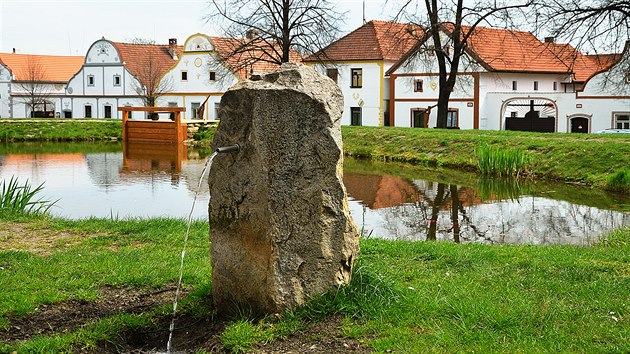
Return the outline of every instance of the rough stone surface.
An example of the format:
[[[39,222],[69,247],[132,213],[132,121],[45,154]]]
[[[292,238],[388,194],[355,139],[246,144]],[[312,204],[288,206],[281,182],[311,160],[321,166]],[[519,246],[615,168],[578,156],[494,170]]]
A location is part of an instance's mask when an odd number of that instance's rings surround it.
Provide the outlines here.
[[[213,291],[213,299],[218,311],[228,314],[244,308],[259,314],[276,313],[303,303],[311,297],[349,282],[353,265],[358,253],[358,230],[349,213],[346,192],[342,180],[342,148],[340,122],[343,105],[343,94],[332,80],[307,67],[285,63],[278,71],[259,77],[257,81],[242,81],[225,93],[221,102],[221,120],[213,142],[214,148],[236,144],[241,146],[240,153],[220,154],[214,161],[209,178],[211,199],[209,208]]]

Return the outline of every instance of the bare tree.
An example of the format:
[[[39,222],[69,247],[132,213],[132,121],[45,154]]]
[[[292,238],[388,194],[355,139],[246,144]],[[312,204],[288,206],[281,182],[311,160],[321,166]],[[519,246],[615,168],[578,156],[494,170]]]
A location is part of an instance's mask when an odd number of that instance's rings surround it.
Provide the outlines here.
[[[545,0],[539,1],[536,12],[546,25],[540,27],[552,35],[571,43],[580,50],[597,52],[606,51],[619,52],[630,37],[630,0]]]
[[[228,57],[240,57],[240,62],[232,62],[233,69],[238,70],[244,69],[243,65],[250,65],[254,62],[265,62],[278,65],[282,63],[292,61],[296,51],[301,55],[310,55],[320,50],[338,37],[340,25],[343,21],[344,14],[340,14],[333,6],[333,2],[327,0],[210,0],[210,6],[217,11],[205,18],[209,21],[219,21],[226,24],[223,30],[225,37],[237,39],[233,41],[230,50],[223,56]]]
[[[174,63],[166,63],[158,58],[158,54],[154,52],[160,48],[156,45],[155,48],[145,48],[142,56],[139,56],[137,61],[131,69],[138,80],[132,82],[132,87],[142,100],[145,107],[155,107],[159,98],[165,94],[172,91],[174,87],[172,80],[168,77],[163,77],[164,73]]]
[[[533,4],[533,0],[478,0],[468,6],[469,1],[461,0],[407,0],[400,10],[398,16],[425,28],[425,33],[420,42],[431,43],[431,48],[434,52],[439,72],[439,96],[437,106],[437,128],[447,128],[448,107],[450,98],[457,81],[461,63],[468,50],[469,43],[478,26],[490,26],[502,28],[515,28],[522,16],[516,16],[515,13],[522,13]]]
[[[21,71],[15,83],[19,90],[23,92],[22,100],[30,112],[29,114],[32,119],[38,111],[46,113],[49,104],[52,105],[49,101],[52,91],[51,83],[49,81],[46,69],[37,57],[33,56],[28,56],[25,65]]]
[[[630,0],[547,0],[539,2],[536,7],[536,13],[546,25],[539,28],[545,35],[549,35],[571,44],[575,47],[576,51],[597,54],[591,57],[598,72],[604,72],[599,83],[602,90],[615,91],[620,95],[624,95],[630,92],[630,59],[624,58],[619,54],[623,51],[630,51]],[[581,56],[578,56],[574,61],[569,60],[568,65],[574,66]]]

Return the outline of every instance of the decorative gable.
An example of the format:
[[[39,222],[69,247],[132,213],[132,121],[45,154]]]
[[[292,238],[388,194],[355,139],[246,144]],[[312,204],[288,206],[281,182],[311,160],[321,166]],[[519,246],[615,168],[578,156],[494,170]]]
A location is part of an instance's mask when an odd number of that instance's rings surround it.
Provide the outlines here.
[[[120,64],[122,63],[120,55],[113,43],[105,39],[101,39],[92,44],[92,45],[89,49],[85,58],[85,65],[111,64]]]
[[[187,52],[214,51],[215,49],[213,44],[207,36],[201,34],[197,34],[190,37],[186,42],[184,46],[184,51]]]

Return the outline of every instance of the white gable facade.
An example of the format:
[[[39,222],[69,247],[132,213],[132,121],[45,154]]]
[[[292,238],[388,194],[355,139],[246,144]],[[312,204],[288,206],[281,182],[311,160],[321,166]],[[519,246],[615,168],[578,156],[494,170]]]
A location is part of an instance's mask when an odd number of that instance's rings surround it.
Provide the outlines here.
[[[95,41],[87,52],[84,65],[81,69],[69,82],[66,88],[66,95],[61,102],[61,116],[65,118],[110,118],[121,119],[121,115],[116,109],[121,106],[141,106],[142,102],[135,88],[140,86],[138,80],[125,66],[117,49],[113,43],[105,39]]]
[[[190,120],[194,119],[215,120],[220,119],[217,115],[219,102],[224,92],[238,81],[238,74],[234,73],[225,67],[220,61],[216,51],[216,47],[211,38],[203,34],[196,34],[189,37],[184,44],[184,49],[175,65],[164,75],[163,79],[172,84],[173,90],[159,97],[158,104],[162,106],[172,106],[185,107],[186,111],[182,113],[182,118]],[[205,103],[205,109],[200,114],[199,107]]]

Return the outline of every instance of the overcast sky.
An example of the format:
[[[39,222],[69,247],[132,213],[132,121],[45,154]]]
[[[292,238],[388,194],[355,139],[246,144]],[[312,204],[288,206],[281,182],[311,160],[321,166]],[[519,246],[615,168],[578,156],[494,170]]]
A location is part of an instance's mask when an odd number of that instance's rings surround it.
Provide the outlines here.
[[[15,48],[17,53],[63,55],[84,55],[91,44],[102,37],[115,41],[128,41],[134,38],[154,39],[157,44],[167,44],[169,38],[177,38],[180,45],[191,35],[199,32],[211,35],[218,35],[219,29],[205,22],[202,18],[209,10],[207,0],[19,0],[0,0],[0,52],[9,53]],[[340,12],[348,12],[344,33],[348,32],[362,25],[362,0],[333,0],[337,5]],[[383,12],[384,0],[366,0],[366,19],[389,19]]]

